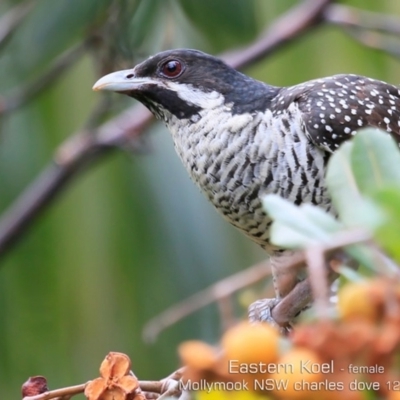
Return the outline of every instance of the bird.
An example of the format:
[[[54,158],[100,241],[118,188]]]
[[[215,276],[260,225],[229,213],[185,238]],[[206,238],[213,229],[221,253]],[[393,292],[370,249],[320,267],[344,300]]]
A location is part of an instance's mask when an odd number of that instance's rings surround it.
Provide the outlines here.
[[[271,320],[271,310],[283,298],[292,294],[294,304],[301,303],[303,308],[309,300],[302,289],[295,290],[304,279],[303,272],[284,268],[293,253],[271,243],[270,229],[272,221],[263,208],[260,200],[264,194],[276,194],[296,204],[311,203],[334,215],[335,211],[326,185],[325,176],[329,158],[344,142],[352,138],[361,128],[374,127],[390,133],[399,144],[400,138],[400,91],[398,87],[379,80],[352,74],[340,74],[312,80],[292,86],[278,87],[254,79],[236,70],[217,57],[192,49],[172,49],[155,54],[131,69],[113,72],[99,79],[92,89],[118,92],[129,96],[144,104],[157,118],[164,121],[172,136],[176,151],[190,176],[223,217],[266,251],[270,256],[276,298],[256,305],[252,312],[253,319]],[[288,320],[278,324],[289,324]],[[260,305],[262,312],[256,310]]]

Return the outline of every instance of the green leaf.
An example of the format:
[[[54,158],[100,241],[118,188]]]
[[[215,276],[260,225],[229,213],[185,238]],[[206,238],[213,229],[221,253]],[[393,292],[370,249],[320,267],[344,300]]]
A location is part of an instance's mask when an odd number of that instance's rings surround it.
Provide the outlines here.
[[[272,242],[277,245],[289,248],[303,248],[315,243],[328,243],[331,239],[332,234],[341,231],[341,224],[330,215],[317,207],[310,204],[305,204],[299,207],[277,195],[271,194],[263,197],[262,202],[264,208],[274,221],[271,227]]]
[[[338,232],[343,226],[341,223],[330,214],[329,214],[320,208],[311,204],[302,204],[299,208],[308,218],[308,219],[322,228],[328,232]]]
[[[342,232],[346,231],[342,224],[329,214],[315,206],[310,204],[304,204],[299,207],[277,195],[272,194],[261,197],[264,209],[274,221],[271,227],[271,240],[273,244],[290,249],[295,249],[304,248],[317,243],[331,243],[333,238]],[[353,245],[348,247],[346,251],[361,264],[369,268],[374,270],[375,259],[371,251],[367,246],[361,245]],[[379,219],[380,222],[384,219]]]
[[[382,132],[372,129],[364,131],[352,141],[344,143],[332,156],[329,162],[327,170],[326,180],[328,188],[334,207],[337,211],[341,221],[348,227],[359,227],[364,228],[370,231],[373,230],[382,223],[383,217],[379,209],[372,204],[363,194],[359,187],[365,188],[367,186],[368,176],[363,174],[362,170],[369,170],[373,169],[377,175],[382,172],[383,177],[387,175],[386,171],[383,167],[379,167],[380,163],[373,162],[377,156],[372,148],[380,146],[376,142],[384,138],[385,145],[390,147],[390,143]],[[397,154],[397,149],[394,149]]]
[[[374,194],[373,198],[376,204],[384,213],[386,218],[379,227],[375,230],[375,237],[378,243],[393,256],[396,261],[400,263],[400,190],[400,186],[393,186],[389,187],[385,187]]]
[[[390,135],[386,132],[376,129],[369,128],[361,131],[354,137],[351,155],[351,166],[358,189],[363,194],[368,194],[372,193],[388,184],[400,184],[400,154],[398,146]]]
[[[311,245],[316,243],[316,240],[303,232],[301,232],[278,221],[274,221],[271,227],[271,242],[276,245],[289,249],[297,249],[304,248]]]
[[[353,142],[346,142],[333,154],[328,164],[326,179],[329,193],[332,199],[333,204],[339,215],[341,220],[348,226],[353,226],[358,225],[358,218],[356,209],[361,200],[361,196],[352,170],[351,161],[351,155],[353,147]]]

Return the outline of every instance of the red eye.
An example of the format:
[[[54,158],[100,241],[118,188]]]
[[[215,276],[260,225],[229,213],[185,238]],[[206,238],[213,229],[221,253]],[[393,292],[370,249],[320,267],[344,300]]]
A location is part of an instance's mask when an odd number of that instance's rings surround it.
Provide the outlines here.
[[[161,68],[161,73],[165,76],[171,78],[177,77],[178,76],[182,73],[183,69],[181,62],[176,60],[171,60],[164,63]]]

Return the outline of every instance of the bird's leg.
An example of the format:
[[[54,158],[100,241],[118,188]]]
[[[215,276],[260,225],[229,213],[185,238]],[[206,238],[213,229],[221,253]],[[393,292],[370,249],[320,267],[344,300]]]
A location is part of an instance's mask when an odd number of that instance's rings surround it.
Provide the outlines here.
[[[276,255],[271,260],[271,265],[276,295],[276,299],[262,299],[250,305],[249,310],[249,319],[252,321],[264,321],[278,326],[280,330],[284,333],[290,330],[292,320],[312,302],[312,292],[309,278],[304,278],[304,274],[306,265],[298,265],[293,266],[293,260],[295,257],[295,253],[286,252],[281,255]],[[327,281],[329,285],[338,277],[337,273],[329,267],[342,263],[346,258],[342,252],[329,258]]]
[[[283,298],[265,299],[258,300],[250,305],[249,310],[249,320],[252,322],[260,321],[267,322],[277,327],[284,335],[291,330],[291,323],[295,317],[309,305],[312,300],[311,286],[308,278],[298,283],[289,294]]]
[[[276,297],[273,299],[261,299],[251,304],[249,308],[249,319],[252,321],[264,321],[276,325],[285,331],[290,328],[290,322],[294,316],[307,306],[311,300],[311,293],[309,284],[303,284],[305,265],[294,267],[291,261],[295,258],[296,252],[290,251],[276,252],[271,256],[270,261],[274,288]],[[292,318],[292,310],[296,309],[302,307],[295,313]],[[271,312],[274,309],[274,317]],[[279,309],[275,311],[275,306]],[[279,310],[279,313],[275,312]]]
[[[297,283],[295,287],[285,297],[279,301],[270,313],[274,322],[281,327],[290,326],[290,323],[298,314],[309,306],[313,299],[312,294],[312,290],[309,277]],[[338,274],[336,271],[338,266],[344,263],[353,269],[357,269],[358,265],[354,260],[350,260],[343,252],[339,252],[331,256],[327,261],[327,279],[326,283],[330,286],[338,278]]]
[[[290,328],[292,320],[309,306],[312,300],[312,293],[309,278],[306,278],[296,284],[294,288],[283,298],[278,300],[278,301],[270,312],[271,313],[271,317],[275,324],[281,327],[285,327]]]
[[[280,299],[288,295],[293,289],[299,281],[304,279],[305,275],[305,264],[301,264],[300,266],[293,266],[297,252],[288,250],[281,252],[275,252],[271,255],[270,262],[273,282],[276,298]]]

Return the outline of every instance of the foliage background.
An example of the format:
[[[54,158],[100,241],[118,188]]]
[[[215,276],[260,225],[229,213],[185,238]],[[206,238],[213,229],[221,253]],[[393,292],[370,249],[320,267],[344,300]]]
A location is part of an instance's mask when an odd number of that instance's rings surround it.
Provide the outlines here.
[[[174,152],[172,142],[163,124],[155,123],[146,131],[147,145],[145,155],[116,152],[91,168],[70,184],[53,205],[47,209],[28,232],[0,261],[0,392],[2,398],[18,398],[20,385],[28,376],[45,375],[53,388],[84,382],[96,375],[99,363],[108,351],[121,351],[131,355],[135,372],[142,379],[156,379],[165,376],[177,366],[176,345],[187,338],[200,338],[211,343],[220,336],[217,308],[209,307],[165,331],[155,344],[146,344],[140,336],[144,323],[167,307],[228,275],[265,257],[261,251],[222,220],[190,181]],[[3,0],[0,4],[0,18],[18,4],[31,3],[33,7],[13,35],[0,49],[0,96],[7,99],[13,90],[37,79],[62,52],[86,40],[93,32],[99,32],[99,44],[88,48],[84,55],[43,92],[17,111],[0,119],[0,208],[3,212],[50,161],[57,146],[69,136],[83,127],[102,95],[90,91],[95,80],[110,69],[128,68],[154,52],[173,47],[193,47],[213,54],[250,43],[270,22],[297,2],[293,0],[163,0],[53,0],[19,1]],[[246,73],[275,85],[289,85],[317,77],[348,72],[365,75],[395,83],[400,82],[399,62],[381,52],[362,47],[338,27],[324,25],[247,69]],[[343,4],[400,16],[400,3],[395,0],[347,0]],[[112,95],[112,112],[132,104],[132,100]]]

